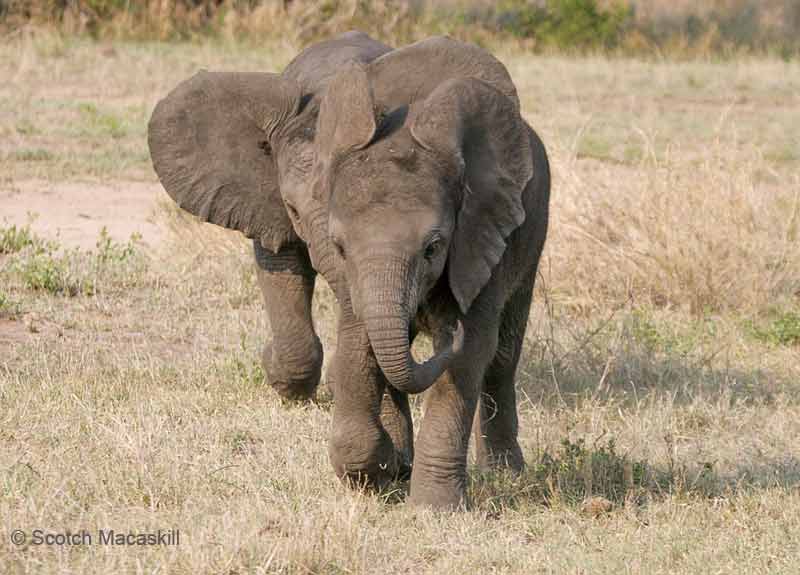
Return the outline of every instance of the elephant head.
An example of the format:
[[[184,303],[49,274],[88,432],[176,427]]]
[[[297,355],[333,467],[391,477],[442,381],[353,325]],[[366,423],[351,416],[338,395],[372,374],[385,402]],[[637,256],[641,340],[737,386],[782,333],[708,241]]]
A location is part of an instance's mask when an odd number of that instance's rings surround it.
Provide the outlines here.
[[[313,143],[320,96],[330,79],[343,64],[351,61],[368,62],[392,49],[360,32],[348,32],[330,40],[309,46],[291,62],[282,74],[259,73],[201,72],[180,84],[156,106],[148,126],[148,142],[154,167],[166,191],[181,207],[205,221],[243,232],[248,237],[258,239],[262,246],[274,252],[284,245],[300,238],[308,242],[327,243],[325,228],[311,224],[321,220],[319,206],[315,204],[309,189],[314,155]]]
[[[507,237],[525,218],[521,195],[534,172],[527,126],[521,117],[515,91],[502,65],[481,49],[482,66],[468,70],[458,68],[450,74],[428,69],[423,60],[417,73],[428,78],[425,90],[411,88],[403,98],[383,84],[400,78],[386,70],[390,54],[365,67],[353,64],[332,81],[322,102],[318,122],[318,182],[314,191],[328,199],[330,239],[343,260],[354,309],[364,322],[379,365],[390,383],[401,391],[420,392],[432,384],[451,359],[453,350],[446,348],[420,367],[410,355],[409,326],[432,290],[450,292],[456,315],[466,315],[504,253]],[[454,347],[461,345],[462,332],[455,337]],[[470,63],[473,67],[476,48],[471,47]]]

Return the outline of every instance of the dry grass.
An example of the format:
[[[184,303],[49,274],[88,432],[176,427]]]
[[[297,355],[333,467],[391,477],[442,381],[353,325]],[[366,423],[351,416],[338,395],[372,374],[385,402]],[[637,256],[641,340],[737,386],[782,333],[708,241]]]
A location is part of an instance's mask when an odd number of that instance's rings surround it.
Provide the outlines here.
[[[396,503],[403,491],[374,495],[348,491],[334,479],[324,449],[330,421],[329,404],[287,408],[263,383],[257,355],[268,334],[246,242],[234,235],[184,220],[167,204],[156,210],[173,237],[156,252],[128,258],[81,253],[77,261],[97,264],[92,293],[72,296],[31,287],[20,270],[35,253],[17,232],[5,234],[0,264],[0,570],[4,573],[533,573],[794,573],[800,553],[800,326],[796,326],[800,269],[796,216],[800,183],[800,67],[771,59],[724,64],[544,58],[501,53],[519,87],[526,116],[548,145],[554,174],[551,229],[519,375],[521,440],[530,468],[521,478],[472,473],[473,511],[442,516]],[[259,52],[236,45],[96,44],[30,34],[0,45],[0,169],[6,189],[27,178],[92,182],[111,178],[154,180],[146,156],[144,122],[157,98],[196,68],[277,69],[289,59],[290,45]],[[181,529],[180,547],[15,547],[8,541],[12,529],[53,531]],[[331,348],[333,300],[323,291],[314,306],[327,348]],[[609,500],[612,508],[582,503],[587,494]]]

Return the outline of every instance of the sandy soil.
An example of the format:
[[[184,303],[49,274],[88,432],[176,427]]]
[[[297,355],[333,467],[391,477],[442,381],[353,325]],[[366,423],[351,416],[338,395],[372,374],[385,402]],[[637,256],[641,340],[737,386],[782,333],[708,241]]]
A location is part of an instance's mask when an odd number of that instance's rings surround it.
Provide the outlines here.
[[[164,238],[166,231],[156,223],[155,214],[158,199],[167,197],[159,183],[117,181],[113,182],[51,182],[44,180],[24,180],[0,184],[0,226],[30,224],[35,234],[48,239],[57,239],[60,245],[66,248],[94,249],[102,228],[106,228],[110,236],[116,241],[125,242],[135,233],[142,235],[141,243],[155,249]],[[60,327],[42,317],[29,313],[17,318],[0,318],[0,352],[9,360],[15,344],[27,341],[32,337],[54,339],[63,335]]]
[[[94,248],[102,228],[106,227],[111,237],[118,241],[127,241],[133,233],[140,233],[143,243],[150,247],[158,246],[166,232],[157,225],[154,215],[157,199],[166,196],[159,183],[117,181],[113,182],[51,182],[43,180],[29,180],[0,184],[0,225],[24,225],[33,219],[30,226],[37,234],[46,238],[57,238],[60,244],[66,247]]]

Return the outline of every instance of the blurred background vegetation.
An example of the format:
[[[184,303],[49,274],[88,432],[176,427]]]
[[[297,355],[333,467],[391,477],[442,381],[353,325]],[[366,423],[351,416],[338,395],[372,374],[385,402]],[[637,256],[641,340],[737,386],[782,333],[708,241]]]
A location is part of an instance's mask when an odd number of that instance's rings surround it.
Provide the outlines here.
[[[0,0],[0,30],[7,35],[29,26],[48,26],[67,34],[77,34],[106,39],[133,39],[192,40],[213,37],[258,43],[280,41],[303,44],[352,28],[362,29],[386,41],[399,45],[428,35],[445,33],[484,44],[515,43],[527,50],[542,52],[596,52],[644,55],[698,56],[737,55],[744,53],[774,54],[788,59],[800,55],[800,0],[500,0],[496,2],[483,0],[55,0]]]

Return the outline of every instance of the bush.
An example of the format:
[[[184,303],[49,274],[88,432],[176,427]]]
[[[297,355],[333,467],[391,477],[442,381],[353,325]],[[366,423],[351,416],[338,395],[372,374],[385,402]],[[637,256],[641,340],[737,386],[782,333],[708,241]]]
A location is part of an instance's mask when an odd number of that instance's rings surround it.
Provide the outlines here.
[[[591,49],[616,47],[623,35],[632,14],[631,9],[621,4],[616,4],[609,10],[602,10],[595,0],[547,0],[545,4],[540,6],[523,0],[508,0],[501,3],[494,16],[495,25],[500,32],[506,32],[520,38],[530,38],[544,46],[566,49]]]

